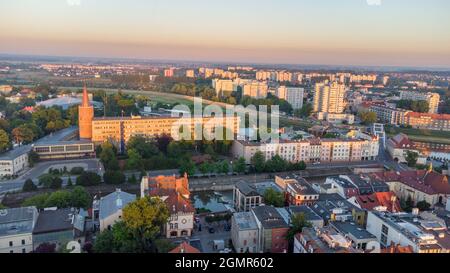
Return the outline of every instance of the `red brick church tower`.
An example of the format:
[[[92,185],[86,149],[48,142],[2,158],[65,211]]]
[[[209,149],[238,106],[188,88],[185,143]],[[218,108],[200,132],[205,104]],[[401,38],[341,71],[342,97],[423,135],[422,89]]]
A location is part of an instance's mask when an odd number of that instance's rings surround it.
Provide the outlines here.
[[[90,105],[88,94],[86,86],[84,86],[82,100],[82,104],[78,107],[79,113],[78,111],[79,117],[79,135],[80,139],[91,139],[92,137],[92,122],[94,115],[94,110],[92,105]]]

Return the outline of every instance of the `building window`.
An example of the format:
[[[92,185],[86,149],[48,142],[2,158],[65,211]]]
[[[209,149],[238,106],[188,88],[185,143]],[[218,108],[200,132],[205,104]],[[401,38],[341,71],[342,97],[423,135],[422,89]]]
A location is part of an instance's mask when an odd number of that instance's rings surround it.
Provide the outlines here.
[[[381,240],[380,240],[382,245],[385,246],[387,246],[387,236],[385,234],[381,234]]]
[[[383,234],[387,235],[389,230],[388,227],[383,224],[382,227],[382,233],[385,233]]]
[[[25,240],[23,238],[22,243],[22,245],[25,245]]]
[[[22,253],[26,253],[26,249],[24,247],[22,250]]]
[[[13,246],[13,242],[11,240],[9,243],[10,248],[11,247]]]

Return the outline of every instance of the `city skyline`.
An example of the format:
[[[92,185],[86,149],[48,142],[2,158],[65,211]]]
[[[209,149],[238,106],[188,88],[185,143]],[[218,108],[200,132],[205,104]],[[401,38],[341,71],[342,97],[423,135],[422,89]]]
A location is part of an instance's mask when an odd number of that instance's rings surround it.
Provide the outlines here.
[[[450,67],[450,18],[446,15],[450,2],[441,0],[423,1],[386,0],[382,1],[365,0],[327,1],[256,1],[252,0],[220,2],[190,1],[132,1],[126,6],[120,5],[120,1],[91,1],[79,0],[35,2],[37,1],[0,1],[1,15],[7,23],[0,26],[4,40],[0,46],[0,54],[150,59],[181,60],[215,62],[268,63],[326,65],[387,66]]]

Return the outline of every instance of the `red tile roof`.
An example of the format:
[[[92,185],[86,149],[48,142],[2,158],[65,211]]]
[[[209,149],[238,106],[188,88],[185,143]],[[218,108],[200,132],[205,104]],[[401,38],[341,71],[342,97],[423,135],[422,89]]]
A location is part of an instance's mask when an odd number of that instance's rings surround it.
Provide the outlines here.
[[[407,148],[414,148],[414,143],[409,140],[408,136],[402,133],[395,136],[389,140],[389,143],[392,143],[392,146],[396,148],[402,149]]]
[[[362,208],[368,210],[372,210],[377,207],[386,207],[389,212],[400,212],[401,210],[400,204],[399,200],[393,192],[378,192],[368,195],[360,195],[356,197],[356,200],[361,207]]]
[[[202,253],[198,249],[192,246],[188,243],[187,242],[183,242],[175,248],[172,250],[168,252],[170,253]]]
[[[433,171],[429,172],[428,170],[418,170],[416,171],[388,172],[370,174],[371,179],[379,180],[385,182],[400,182],[413,188],[419,191],[429,194],[450,194],[450,185],[447,177],[443,175]]]
[[[427,118],[435,120],[450,120],[450,114],[440,114],[424,113],[414,112],[410,112],[406,114],[406,117],[419,118]]]

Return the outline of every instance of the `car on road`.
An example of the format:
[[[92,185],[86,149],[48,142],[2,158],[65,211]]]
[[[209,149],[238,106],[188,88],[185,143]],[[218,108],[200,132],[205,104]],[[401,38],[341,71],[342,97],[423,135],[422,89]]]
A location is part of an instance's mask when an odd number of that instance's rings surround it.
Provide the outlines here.
[[[311,165],[320,165],[322,163],[320,162],[315,162]]]
[[[196,222],[197,224],[200,223],[200,218],[198,217],[194,217],[195,224]]]

